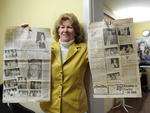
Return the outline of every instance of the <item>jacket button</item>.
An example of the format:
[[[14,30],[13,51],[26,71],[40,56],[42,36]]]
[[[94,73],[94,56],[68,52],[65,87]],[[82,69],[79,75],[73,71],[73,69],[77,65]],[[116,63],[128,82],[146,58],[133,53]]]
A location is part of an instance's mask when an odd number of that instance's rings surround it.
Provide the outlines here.
[[[62,73],[62,71],[59,72]]]

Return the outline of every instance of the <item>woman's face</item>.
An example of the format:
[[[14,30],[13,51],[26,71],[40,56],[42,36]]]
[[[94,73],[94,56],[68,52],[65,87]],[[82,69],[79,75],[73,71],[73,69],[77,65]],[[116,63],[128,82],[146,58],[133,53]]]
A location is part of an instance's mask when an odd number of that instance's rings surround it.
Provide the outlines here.
[[[72,22],[70,20],[66,20],[62,22],[62,26],[61,24],[58,30],[58,33],[61,41],[63,42],[67,42],[74,39],[75,35],[75,32],[73,27],[72,26]]]

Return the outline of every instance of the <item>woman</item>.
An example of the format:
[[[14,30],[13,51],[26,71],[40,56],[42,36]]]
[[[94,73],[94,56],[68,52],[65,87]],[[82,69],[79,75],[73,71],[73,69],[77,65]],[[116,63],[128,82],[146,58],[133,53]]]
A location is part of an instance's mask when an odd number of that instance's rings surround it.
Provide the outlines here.
[[[57,41],[51,45],[52,51],[52,57],[51,61],[52,65],[51,76],[52,76],[51,95],[51,100],[47,102],[41,102],[40,105],[44,112],[49,113],[85,113],[87,110],[87,98],[85,89],[84,84],[84,77],[86,69],[88,62],[87,51],[87,47],[85,43],[83,43],[83,33],[79,24],[78,20],[74,14],[68,13],[64,13],[66,14],[61,15],[57,21],[55,25],[54,32],[54,39]]]
[[[77,18],[74,14],[68,13],[66,13],[61,15],[57,21],[56,21],[54,29],[54,39],[57,41],[54,43],[52,43],[51,48],[52,53],[51,60],[51,100],[46,102],[41,102],[40,105],[44,112],[47,113],[83,113],[87,112],[87,98],[85,89],[84,84],[84,79],[85,73],[88,63],[87,51],[87,47],[85,43],[83,42],[84,40],[83,33],[80,25]],[[21,27],[26,27],[29,25],[24,25]],[[108,23],[107,20],[106,23]]]

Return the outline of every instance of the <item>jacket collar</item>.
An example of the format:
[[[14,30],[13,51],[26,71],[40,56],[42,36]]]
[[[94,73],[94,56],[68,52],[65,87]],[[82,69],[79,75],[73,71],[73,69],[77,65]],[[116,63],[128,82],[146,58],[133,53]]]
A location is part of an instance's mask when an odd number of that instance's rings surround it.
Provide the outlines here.
[[[79,44],[75,44],[75,43],[71,45],[70,46],[68,50],[68,52],[66,58],[63,63],[64,64],[70,59],[79,51],[80,51],[81,47],[81,45]],[[53,43],[51,46],[52,50],[52,54],[56,55],[54,56],[57,57],[59,59],[61,59],[61,53],[60,46],[59,42],[55,42],[57,43]]]

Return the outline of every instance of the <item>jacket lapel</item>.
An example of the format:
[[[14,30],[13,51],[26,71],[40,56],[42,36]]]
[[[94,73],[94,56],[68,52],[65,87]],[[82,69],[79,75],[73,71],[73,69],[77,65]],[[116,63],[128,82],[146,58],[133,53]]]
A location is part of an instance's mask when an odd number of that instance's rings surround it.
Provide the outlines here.
[[[64,64],[70,59],[79,51],[81,47],[77,44],[72,44],[69,48],[68,52],[63,64]]]
[[[69,48],[67,55],[63,63],[64,64],[70,59],[79,51],[80,51],[81,47],[79,44],[72,44]],[[52,51],[51,49],[52,53],[53,56],[54,54],[54,58],[55,56],[57,60],[58,59],[60,64],[61,62],[62,64],[61,59],[61,52],[59,42],[55,42],[57,43],[52,44]]]
[[[61,53],[60,46],[58,42],[54,43],[53,43],[51,48],[52,48],[51,52],[53,56],[54,54],[54,58],[55,56],[56,58],[60,64],[61,62]]]

